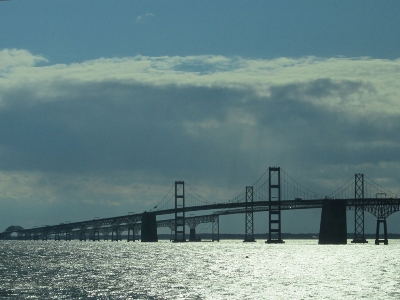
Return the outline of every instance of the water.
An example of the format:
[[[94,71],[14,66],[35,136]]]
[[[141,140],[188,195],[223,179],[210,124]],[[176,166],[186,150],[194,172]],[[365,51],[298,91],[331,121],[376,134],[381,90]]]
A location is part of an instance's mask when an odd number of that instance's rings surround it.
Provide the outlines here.
[[[366,245],[318,245],[316,240],[286,240],[285,244],[269,245],[261,241],[254,243],[246,243],[236,240],[231,241],[191,243],[172,243],[168,241],[161,241],[157,243],[124,242],[32,241],[0,241],[0,299],[364,299],[400,299],[400,240],[390,240],[388,246],[374,245],[372,240]]]

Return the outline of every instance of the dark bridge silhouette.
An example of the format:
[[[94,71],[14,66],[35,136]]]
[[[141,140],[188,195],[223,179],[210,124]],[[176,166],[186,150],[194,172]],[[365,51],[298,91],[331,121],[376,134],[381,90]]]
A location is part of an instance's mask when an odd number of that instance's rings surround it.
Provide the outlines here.
[[[319,238],[319,244],[346,244],[347,240],[346,210],[354,210],[355,218],[353,243],[366,243],[364,232],[364,213],[369,212],[377,218],[375,244],[388,244],[386,218],[392,214],[400,210],[400,200],[396,195],[385,189],[362,174],[357,174],[329,196],[320,196],[299,184],[279,167],[270,167],[254,185],[246,187],[236,198],[224,203],[212,203],[197,195],[193,190],[187,191],[184,181],[176,181],[170,191],[158,205],[152,211],[109,218],[96,218],[92,220],[79,222],[70,222],[27,229],[17,226],[10,226],[0,235],[0,239],[10,239],[15,232],[18,239],[33,240],[63,239],[68,240],[74,239],[100,241],[100,233],[107,240],[117,241],[122,239],[122,233],[127,231],[127,241],[134,241],[139,233],[142,242],[158,242],[157,227],[169,227],[174,235],[173,242],[186,242],[186,227],[190,228],[190,241],[196,240],[196,226],[201,223],[212,223],[212,241],[219,241],[219,216],[229,214],[245,214],[245,225],[244,242],[254,242],[254,212],[261,211],[268,211],[269,234],[266,243],[283,243],[281,235],[281,211],[288,210],[322,208]],[[187,213],[196,211],[213,211],[213,214],[186,217]],[[171,219],[157,221],[157,216],[174,215]]]

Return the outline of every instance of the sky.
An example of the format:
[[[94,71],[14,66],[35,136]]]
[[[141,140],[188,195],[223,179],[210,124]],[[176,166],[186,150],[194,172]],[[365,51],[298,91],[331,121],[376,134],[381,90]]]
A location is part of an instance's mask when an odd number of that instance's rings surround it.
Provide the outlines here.
[[[344,1],[290,0],[276,1],[195,1],[11,0],[0,3],[0,232],[12,224],[26,228],[122,215],[151,209],[164,198],[176,180],[184,180],[198,195],[212,202],[225,202],[236,197],[246,186],[251,185],[271,166],[278,166],[302,185],[322,195],[328,195],[357,173],[362,173],[392,192],[400,196],[400,34],[400,1]],[[283,213],[281,231],[295,233],[319,232],[320,210]],[[220,232],[244,232],[244,216],[225,217],[221,218]],[[267,213],[256,213],[255,232],[268,232]],[[400,212],[388,218],[388,232],[400,233]],[[375,218],[367,215],[366,232],[375,232]],[[349,212],[350,232],[354,227]]]

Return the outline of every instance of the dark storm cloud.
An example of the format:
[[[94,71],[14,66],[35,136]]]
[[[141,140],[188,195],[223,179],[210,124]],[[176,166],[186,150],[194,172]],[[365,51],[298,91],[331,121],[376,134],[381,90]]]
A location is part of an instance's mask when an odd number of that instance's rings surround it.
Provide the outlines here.
[[[160,88],[138,84],[130,85],[109,82],[100,84],[78,85],[68,85],[62,89],[74,91],[67,97],[47,98],[36,102],[33,95],[29,98],[28,93],[16,91],[8,94],[3,107],[0,112],[0,134],[2,168],[6,170],[19,170],[65,172],[87,172],[94,171],[103,172],[121,170],[142,170],[167,172],[171,169],[187,168],[189,163],[198,168],[198,159],[210,154],[222,156],[223,149],[215,149],[203,139],[195,139],[187,133],[184,126],[185,122],[200,122],[204,120],[214,119],[222,122],[226,117],[226,109],[240,100],[242,93],[218,88],[214,89],[193,87],[181,88],[170,86]],[[212,140],[212,133],[207,139]]]
[[[337,97],[342,101],[369,88],[362,82],[322,79],[309,82],[292,84],[271,87],[269,96],[259,97],[252,90],[168,85],[160,87],[150,85],[109,82],[83,84],[60,84],[57,88],[61,96],[36,99],[35,93],[23,89],[8,93],[0,112],[1,156],[3,170],[49,171],[58,173],[132,171],[140,171],[160,173],[169,176],[182,173],[187,174],[191,170],[198,176],[220,176],[241,170],[244,174],[254,172],[250,155],[267,149],[263,149],[263,140],[258,140],[246,151],[240,146],[248,133],[256,133],[270,141],[271,148],[279,148],[279,161],[297,158],[311,164],[342,164],[396,160],[397,144],[388,146],[383,143],[399,140],[395,125],[400,122],[394,117],[387,117],[384,123],[357,116],[353,117],[352,113],[334,110],[313,100]],[[252,115],[256,123],[251,126],[238,124],[229,125],[228,115],[233,109],[241,112],[234,117],[240,118],[242,113]],[[217,122],[217,127],[207,127],[208,123]],[[192,124],[195,134],[191,133],[188,124]]]
[[[399,133],[394,129],[399,125],[399,119],[396,115],[392,116],[386,116],[382,119],[369,115],[364,116],[358,112],[356,107],[353,111],[346,111],[344,104],[341,110],[333,109],[323,103],[326,98],[335,97],[345,104],[349,97],[358,94],[362,96],[365,90],[372,91],[371,87],[360,82],[348,81],[335,81],[328,79],[321,79],[307,83],[300,83],[277,86],[273,86],[269,97],[258,101],[252,108],[264,128],[270,130],[273,136],[272,144],[278,141],[296,157],[311,164],[347,164],[370,163],[374,161],[398,161],[395,156],[400,146],[395,141],[400,140]],[[291,157],[290,153],[286,153],[287,157]]]

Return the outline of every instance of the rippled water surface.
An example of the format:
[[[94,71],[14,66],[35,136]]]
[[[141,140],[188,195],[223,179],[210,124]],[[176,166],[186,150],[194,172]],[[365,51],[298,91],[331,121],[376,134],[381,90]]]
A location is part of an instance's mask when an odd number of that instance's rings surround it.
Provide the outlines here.
[[[317,244],[317,240],[286,240],[285,244],[269,245],[261,241],[254,243],[231,241],[191,243],[172,243],[168,241],[161,241],[157,243],[124,242],[8,241],[0,241],[0,299],[313,299],[400,299],[400,241],[390,240],[388,246],[381,245],[377,246],[371,241],[365,245],[353,244],[334,246]]]

